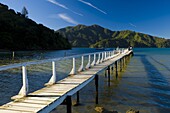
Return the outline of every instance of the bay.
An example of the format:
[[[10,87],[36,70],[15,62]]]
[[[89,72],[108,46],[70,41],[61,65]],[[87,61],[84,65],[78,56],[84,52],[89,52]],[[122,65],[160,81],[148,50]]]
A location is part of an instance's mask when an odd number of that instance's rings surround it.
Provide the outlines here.
[[[97,112],[93,109],[97,106],[102,106],[108,111],[117,111],[123,113],[125,113],[128,109],[132,108],[140,111],[140,113],[170,113],[170,48],[134,48],[134,56],[130,60],[124,70],[119,74],[118,78],[115,77],[115,73],[113,71],[111,78],[111,83],[109,88],[108,83],[107,77],[105,77],[105,73],[103,72],[99,74],[99,104],[97,105],[95,103],[95,90],[94,81],[89,84],[80,91],[80,106],[73,106],[73,113],[86,113],[88,112],[93,113]],[[88,48],[74,48],[70,50],[35,52],[29,52],[16,52],[15,59],[11,62],[11,53],[0,53],[1,65],[5,65],[13,63],[38,60],[67,56],[84,53],[89,53],[98,51],[102,51]],[[0,105],[10,101],[10,97],[17,94],[22,85],[21,82],[21,69],[15,69],[11,70],[0,72]],[[30,92],[43,87],[44,83],[48,82],[51,75],[51,63],[40,65],[36,65],[28,67],[29,80],[30,88]],[[58,80],[66,77],[70,70],[71,70],[72,60],[61,61],[57,63],[57,70]],[[51,112],[56,112],[61,113],[66,112],[66,106],[61,105]],[[77,61],[77,68],[80,64],[80,57]],[[75,94],[73,97],[73,103],[77,99]]]

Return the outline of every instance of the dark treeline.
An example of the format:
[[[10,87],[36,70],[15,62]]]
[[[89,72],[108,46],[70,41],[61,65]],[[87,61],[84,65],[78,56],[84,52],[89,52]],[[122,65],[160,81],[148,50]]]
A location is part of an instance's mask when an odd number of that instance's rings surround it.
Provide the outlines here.
[[[79,25],[72,27],[68,27],[58,30],[58,32],[60,32],[64,36],[68,38],[72,45],[72,46],[79,47],[92,47],[96,48],[111,47],[118,47],[116,46],[123,47],[127,47],[131,45],[131,46],[136,47],[156,47],[160,48],[165,47],[170,47],[170,40],[168,39],[161,38],[145,34],[132,31],[128,30],[120,31],[112,31],[108,29],[102,27],[98,25],[84,26],[86,25]]]
[[[54,50],[65,49],[69,49],[72,47],[71,46],[67,38],[65,38],[57,32],[46,27],[41,24],[38,24],[30,19],[25,15],[22,14],[18,12],[17,13],[13,10],[7,8],[9,7],[0,3],[0,50]]]

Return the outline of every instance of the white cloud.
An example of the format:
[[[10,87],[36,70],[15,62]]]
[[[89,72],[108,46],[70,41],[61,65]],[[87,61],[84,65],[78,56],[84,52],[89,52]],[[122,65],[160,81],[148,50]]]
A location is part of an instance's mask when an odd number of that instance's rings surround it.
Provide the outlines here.
[[[131,25],[133,27],[137,27],[137,26],[131,23],[128,24]]]
[[[69,23],[74,24],[78,24],[78,22],[77,22],[70,17],[66,14],[62,13],[58,14],[58,17],[63,20]]]
[[[80,16],[85,16],[83,15],[84,14],[78,13],[70,9],[69,10],[75,14],[76,14]]]
[[[54,0],[47,0],[47,1],[52,3],[65,9],[67,9],[69,8],[64,5],[59,3]]]
[[[83,16],[83,14],[78,13],[70,9],[66,6],[60,3],[55,1],[56,0],[46,0],[49,2],[63,8],[68,10],[75,14],[80,15],[78,16]]]
[[[98,8],[92,4],[88,2],[81,0],[77,0],[95,9],[105,14],[108,14],[106,12]]]

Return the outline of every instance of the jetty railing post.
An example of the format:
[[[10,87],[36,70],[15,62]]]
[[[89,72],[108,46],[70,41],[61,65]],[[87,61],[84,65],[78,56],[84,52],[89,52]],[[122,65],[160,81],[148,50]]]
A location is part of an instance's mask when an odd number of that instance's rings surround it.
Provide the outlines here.
[[[73,66],[71,71],[69,75],[73,75],[76,74],[76,66],[75,57],[73,57]]]
[[[109,60],[111,56],[110,55],[111,52],[109,50],[108,54],[108,58]]]
[[[29,88],[28,84],[27,73],[26,66],[22,66],[22,75],[23,85],[19,93],[20,96],[22,97],[27,96],[28,92],[28,86]],[[15,97],[14,98],[15,100]]]
[[[103,52],[101,53],[102,57],[100,61],[101,64],[103,62],[104,54]]]
[[[95,81],[96,91],[96,104],[98,104],[98,75],[96,73],[95,77]]]
[[[91,65],[91,66],[95,66],[96,62],[96,54],[94,54],[94,59]]]
[[[98,56],[98,61],[95,63],[98,64],[100,63],[100,54],[102,53],[99,53]]]
[[[66,100],[67,108],[67,113],[72,113],[72,101],[71,96],[67,96]]]
[[[87,64],[85,68],[88,69],[90,68],[91,56],[92,55],[89,55],[89,59]]]
[[[81,59],[81,65],[79,69],[77,70],[80,72],[84,70],[84,56],[82,56]]]
[[[49,81],[49,82],[44,85],[51,85],[56,83],[56,66],[55,61],[52,61],[52,76]]]
[[[110,57],[111,59],[113,55],[113,51],[111,51],[110,53]]]

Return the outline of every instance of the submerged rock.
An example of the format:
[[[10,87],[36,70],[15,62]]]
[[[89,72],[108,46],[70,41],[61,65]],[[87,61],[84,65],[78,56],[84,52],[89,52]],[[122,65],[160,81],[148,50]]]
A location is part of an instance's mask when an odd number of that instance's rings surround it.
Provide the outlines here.
[[[127,113],[138,113],[140,112],[133,109],[130,109],[125,112]]]
[[[99,112],[100,113],[119,113],[116,111],[109,111],[107,110],[103,107],[95,107],[95,111]]]
[[[95,111],[100,112],[98,113],[102,113],[106,110],[102,107],[95,107]]]

